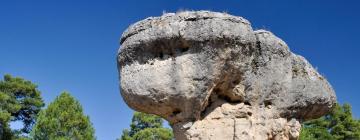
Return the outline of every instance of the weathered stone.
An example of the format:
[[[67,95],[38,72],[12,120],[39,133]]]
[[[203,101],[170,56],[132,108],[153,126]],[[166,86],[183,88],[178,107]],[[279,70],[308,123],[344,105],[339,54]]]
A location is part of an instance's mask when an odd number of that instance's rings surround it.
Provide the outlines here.
[[[273,139],[278,140],[298,138],[301,125],[300,121],[317,118],[328,112],[336,100],[335,94],[329,83],[302,57],[291,52],[285,42],[266,30],[253,31],[249,22],[243,18],[223,13],[204,11],[188,12],[171,13],[165,14],[160,17],[151,17],[131,25],[123,34],[121,40],[121,47],[118,54],[118,67],[120,75],[120,83],[122,97],[130,107],[138,111],[159,115],[169,121],[172,126],[177,140],[202,139],[223,140],[232,139]]]

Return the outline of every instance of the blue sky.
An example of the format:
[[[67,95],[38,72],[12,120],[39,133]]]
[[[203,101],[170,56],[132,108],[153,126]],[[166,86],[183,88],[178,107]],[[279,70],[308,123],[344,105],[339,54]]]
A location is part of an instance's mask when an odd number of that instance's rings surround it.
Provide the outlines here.
[[[0,0],[0,75],[7,73],[26,78],[38,84],[46,103],[51,102],[61,91],[68,91],[82,103],[86,114],[90,116],[96,130],[96,134],[99,140],[110,140],[119,137],[123,128],[128,128],[131,120],[132,111],[123,101],[119,93],[118,78],[116,63],[116,53],[119,46],[119,39],[122,33],[130,24],[150,16],[159,16],[164,12],[175,12],[179,10],[210,10],[229,13],[235,15],[244,17],[250,21],[254,29],[268,29],[288,43],[292,51],[305,57],[328,79],[336,91],[338,97],[338,101],[342,103],[347,102],[352,105],[356,117],[360,117],[360,95],[357,90],[360,85],[360,46],[358,45],[360,29],[360,2],[356,0],[341,1],[335,0],[318,1],[310,0],[285,0],[281,1],[259,0],[223,0],[219,1],[207,0],[102,0],[95,1],[89,0],[57,0]]]

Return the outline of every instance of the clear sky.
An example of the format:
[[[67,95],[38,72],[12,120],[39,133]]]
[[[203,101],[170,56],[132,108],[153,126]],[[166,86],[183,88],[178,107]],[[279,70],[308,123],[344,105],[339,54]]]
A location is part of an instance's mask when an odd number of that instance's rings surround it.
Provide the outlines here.
[[[164,12],[175,12],[179,10],[210,10],[229,13],[235,15],[244,17],[250,21],[254,29],[259,29],[263,28],[269,30],[287,42],[292,51],[305,57],[328,79],[336,91],[338,97],[338,101],[342,103],[347,102],[351,104],[356,116],[360,117],[360,96],[358,87],[360,87],[360,47],[357,42],[360,38],[360,0],[325,0],[321,2],[313,0],[227,0],[214,1],[210,0],[112,0],[16,0],[0,0],[0,75],[7,73],[28,79],[38,84],[46,103],[51,102],[61,91],[68,91],[80,101],[84,108],[86,114],[90,116],[96,130],[96,134],[99,140],[111,140],[120,136],[123,129],[128,128],[131,120],[132,111],[124,102],[119,93],[119,86],[116,62],[116,54],[119,47],[119,39],[122,33],[130,24],[150,16],[159,16]]]

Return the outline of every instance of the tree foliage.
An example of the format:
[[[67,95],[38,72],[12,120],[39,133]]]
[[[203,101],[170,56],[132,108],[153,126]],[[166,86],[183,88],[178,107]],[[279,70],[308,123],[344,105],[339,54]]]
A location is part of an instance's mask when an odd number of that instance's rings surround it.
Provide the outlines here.
[[[36,123],[31,134],[32,138],[38,140],[94,140],[95,138],[94,134],[94,130],[90,121],[89,117],[84,115],[82,107],[79,102],[68,93],[64,91],[61,95],[56,98],[53,102],[48,105],[47,109],[43,110],[40,112]]]
[[[308,121],[303,124],[303,128],[300,135],[300,139],[303,140],[360,140],[360,121],[353,118],[351,110],[351,106],[349,104],[345,104],[342,106],[337,104],[329,114],[321,118],[314,120]]]
[[[120,140],[171,140],[173,137],[172,131],[170,129],[166,128],[163,127],[163,120],[159,117],[155,115],[148,114],[139,112],[135,112],[133,118],[132,117],[132,122],[130,126],[130,130],[126,129],[124,130]]]
[[[40,111],[44,104],[43,100],[42,100],[40,91],[37,89],[37,85],[29,81],[23,79],[19,77],[13,77],[10,75],[5,75],[3,80],[0,81],[0,139],[13,139],[16,137],[20,137],[21,134],[25,134],[30,132],[32,127],[35,122],[37,115]],[[23,123],[23,127],[18,130],[11,130],[10,126],[10,122],[14,122],[16,121],[20,121]]]

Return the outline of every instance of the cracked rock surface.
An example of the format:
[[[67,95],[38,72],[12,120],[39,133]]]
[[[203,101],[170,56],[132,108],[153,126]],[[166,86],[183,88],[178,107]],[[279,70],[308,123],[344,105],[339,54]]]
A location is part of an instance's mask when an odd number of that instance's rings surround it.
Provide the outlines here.
[[[324,77],[319,74],[304,58],[291,52],[286,43],[269,31],[261,30],[254,31],[246,19],[228,14],[206,11],[188,11],[176,13],[168,13],[158,17],[151,17],[138,22],[132,25],[123,33],[117,59],[120,78],[121,94],[126,103],[132,108],[138,111],[154,114],[161,116],[170,122],[177,140],[222,140],[252,139],[256,140],[271,139],[277,140],[298,139],[301,126],[300,122],[306,120],[320,117],[328,112],[336,101],[336,96],[331,86]]]

